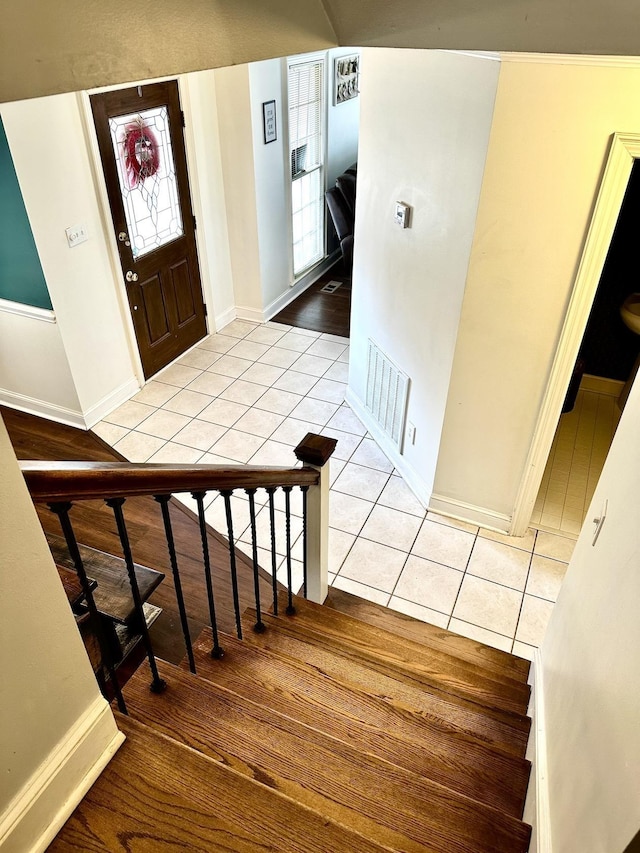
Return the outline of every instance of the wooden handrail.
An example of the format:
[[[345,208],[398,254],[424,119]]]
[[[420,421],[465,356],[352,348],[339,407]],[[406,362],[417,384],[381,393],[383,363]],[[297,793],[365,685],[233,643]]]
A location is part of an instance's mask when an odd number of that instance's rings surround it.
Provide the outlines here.
[[[34,502],[58,502],[154,495],[165,495],[182,492],[260,488],[284,486],[309,486],[318,484],[320,476],[319,470],[307,467],[294,468],[242,465],[201,465],[138,463],[109,463],[66,461],[36,461],[26,460],[19,463],[28,488]]]

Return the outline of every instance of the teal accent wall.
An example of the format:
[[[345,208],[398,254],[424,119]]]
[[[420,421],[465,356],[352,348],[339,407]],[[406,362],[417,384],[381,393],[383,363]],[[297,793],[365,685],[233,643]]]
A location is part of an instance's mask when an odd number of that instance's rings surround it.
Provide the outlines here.
[[[0,298],[45,309],[51,309],[52,305],[12,160],[3,124],[0,117]]]

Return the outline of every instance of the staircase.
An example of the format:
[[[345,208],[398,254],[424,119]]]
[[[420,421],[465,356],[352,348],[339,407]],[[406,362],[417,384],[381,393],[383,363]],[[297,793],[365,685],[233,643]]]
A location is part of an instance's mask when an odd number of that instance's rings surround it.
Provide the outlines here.
[[[294,597],[295,615],[262,615],[263,633],[253,632],[257,614],[249,608],[243,615],[243,640],[220,632],[223,658],[212,658],[213,635],[209,628],[202,632],[192,647],[198,675],[158,659],[159,674],[169,685],[161,695],[150,692],[151,672],[146,662],[123,689],[129,716],[118,714],[118,723],[128,739],[51,845],[52,853],[71,850],[164,851],[410,851],[417,853],[526,853],[531,829],[521,821],[530,767],[524,756],[530,723],[526,713],[529,696],[528,662],[339,592],[325,607]]]

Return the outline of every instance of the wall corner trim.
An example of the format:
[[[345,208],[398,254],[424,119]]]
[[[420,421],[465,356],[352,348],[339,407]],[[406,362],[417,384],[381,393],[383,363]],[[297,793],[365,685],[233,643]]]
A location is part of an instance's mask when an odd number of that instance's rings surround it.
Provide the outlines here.
[[[83,428],[89,429],[120,405],[125,402],[141,389],[138,380],[134,377],[132,377],[123,384],[105,396],[99,401],[84,412],[84,419]]]
[[[511,520],[510,516],[495,512],[486,508],[467,503],[433,493],[429,502],[429,510],[494,531],[502,533],[508,533],[510,528]]]
[[[232,306],[220,314],[217,314],[214,319],[214,333],[220,332],[227,325],[237,318],[237,314],[235,306]]]
[[[97,696],[18,793],[0,821],[0,849],[28,850],[32,853],[43,853],[125,739],[123,734],[117,728],[109,705],[102,696]]]
[[[532,733],[535,738],[534,765],[536,798],[535,803],[536,825],[536,848],[535,853],[553,853],[552,846],[548,776],[547,749],[542,658],[540,649],[536,648],[533,659],[533,720]]]

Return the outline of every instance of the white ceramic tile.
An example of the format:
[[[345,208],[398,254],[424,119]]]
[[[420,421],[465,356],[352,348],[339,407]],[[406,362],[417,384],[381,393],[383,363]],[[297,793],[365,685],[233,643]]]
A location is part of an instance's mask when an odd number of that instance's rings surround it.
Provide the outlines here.
[[[464,578],[453,613],[454,618],[468,622],[509,637],[513,638],[518,620],[523,594],[513,589],[496,584],[490,581],[467,574]]]
[[[289,494],[289,507],[292,514],[301,518],[302,516],[302,492],[295,486]],[[277,489],[274,495],[274,508],[282,512],[286,511],[286,503],[285,492],[281,489]],[[265,505],[267,502],[268,497],[265,492]]]
[[[474,534],[478,533],[478,527],[470,523],[439,514],[429,511],[426,516],[428,520]]]
[[[254,405],[259,398],[265,393],[265,387],[254,383],[245,382],[240,378],[226,388],[220,395],[221,399],[225,399],[234,402],[249,406]]]
[[[199,461],[202,454],[201,450],[167,441],[148,461],[154,463],[193,464]]]
[[[187,425],[191,419],[187,416],[172,412],[159,409],[139,425],[138,430],[147,434],[155,436],[159,438],[170,439],[181,429]]]
[[[238,338],[243,338],[257,328],[258,324],[248,321],[238,319],[233,321],[223,328],[221,331],[224,335],[230,336]]]
[[[305,353],[296,360],[292,366],[293,370],[313,376],[318,377],[322,377],[333,364],[329,359],[327,359]]]
[[[388,474],[353,464],[349,462],[342,471],[334,486],[335,490],[357,497],[374,501],[378,498],[389,478]]]
[[[303,398],[299,395],[291,392],[270,388],[265,391],[263,386],[262,391],[264,392],[256,404],[258,408],[284,415],[289,415],[296,406]]]
[[[363,437],[366,435],[366,428],[348,406],[342,405],[328,423],[327,426],[331,429],[335,429]]]
[[[332,458],[347,461],[359,444],[362,439],[361,437],[335,429],[325,427],[320,430],[320,434],[327,437],[335,438],[337,442]]]
[[[511,587],[520,591],[524,591],[531,558],[530,553],[492,540],[484,539],[478,537],[475,541],[467,569],[467,573]]]
[[[343,363],[348,366],[350,354],[350,347],[347,346],[344,352],[337,358],[336,362]]]
[[[388,606],[392,609],[409,616],[434,625],[438,627],[446,629],[449,621],[449,616],[445,614],[431,609],[411,601],[407,601],[394,594],[391,598]]]
[[[235,422],[235,428],[241,431],[267,438],[283,423],[284,417],[278,414],[259,409],[251,408],[240,418]]]
[[[202,370],[209,368],[219,357],[219,354],[213,351],[197,347],[180,357],[178,363],[182,365]]]
[[[147,383],[132,399],[133,401],[157,407],[161,406],[174,396],[180,390],[175,386],[162,383],[154,380]]]
[[[374,587],[388,593],[392,592],[404,565],[407,556],[405,552],[377,543],[358,538],[352,547],[342,566],[338,577],[345,577]]]
[[[211,350],[209,351],[220,353],[227,353],[231,348],[237,344],[237,339],[230,336],[220,334],[216,334],[210,336],[201,342],[197,348]]]
[[[316,377],[301,373],[294,370],[287,370],[274,384],[274,388],[289,391],[303,396],[307,394],[317,381]]]
[[[233,357],[255,361],[261,356],[265,354],[269,348],[267,345],[261,344],[246,340],[241,340],[227,353]]]
[[[468,532],[436,523],[427,519],[423,523],[412,550],[416,555],[445,565],[460,570],[465,570],[475,540],[474,536]]]
[[[298,594],[301,589],[303,582],[303,565],[299,561],[293,560],[291,562],[291,587],[294,594]],[[277,578],[279,582],[288,587],[288,570],[287,561],[283,560],[277,572]]]
[[[115,449],[125,457],[128,461],[139,463],[147,462],[165,443],[165,439],[159,438],[135,431],[131,431],[123,438],[114,445]]]
[[[373,439],[365,437],[354,452],[350,460],[353,463],[391,474],[393,469],[393,465],[381,450]]]
[[[180,387],[185,387],[198,377],[202,371],[196,368],[190,367],[176,363],[168,367],[160,373],[156,375],[156,379],[163,383]]]
[[[347,337],[335,335],[328,333],[320,333],[320,340],[326,341],[330,341],[345,346],[349,346],[350,339]]]
[[[344,344],[333,342],[326,340],[318,339],[311,345],[307,351],[310,354],[315,355],[334,360],[338,358],[343,353],[346,348]]]
[[[533,661],[536,647],[517,641],[514,641],[512,654],[527,660]]]
[[[330,485],[332,488],[337,479],[347,463],[343,460],[337,459],[332,457],[330,463]]]
[[[327,422],[336,412],[338,408],[336,404],[307,397],[302,399],[298,405],[291,412],[291,417],[314,424],[321,429]]]
[[[536,531],[532,528],[529,528],[524,536],[520,537],[516,537],[483,528],[479,528],[479,537],[492,540],[500,543],[531,552],[533,549]]]
[[[285,349],[301,353],[305,351],[314,341],[308,336],[299,333],[299,329],[294,331],[289,332],[278,340],[278,348]]]
[[[275,431],[271,437],[275,441],[292,446],[293,447],[297,446],[307,433],[314,431],[314,427],[305,421],[298,420],[294,418],[290,417],[283,420],[281,424]]]
[[[307,393],[311,397],[340,405],[344,402],[347,384],[329,379],[319,379],[310,389]]]
[[[271,320],[264,323],[264,327],[276,329],[278,331],[286,332],[291,330],[293,328],[289,325]]]
[[[249,406],[238,403],[221,399],[217,399],[199,414],[199,419],[204,420],[224,426],[231,426],[235,424],[239,418],[249,410]]]
[[[274,345],[282,338],[286,331],[285,329],[278,329],[264,325],[260,325],[246,336],[246,340],[270,346]]]
[[[214,465],[221,465],[225,467],[234,466],[238,466],[242,464],[234,460],[231,460],[221,456],[208,452],[203,455],[199,461],[199,464]]]
[[[443,565],[411,555],[406,562],[393,593],[403,599],[412,601],[434,610],[450,614],[454,606],[464,576],[461,572]]]
[[[298,461],[295,457],[291,446],[287,445],[268,439],[259,449],[249,461],[253,465],[281,466],[294,467],[298,465]]]
[[[425,515],[425,509],[410,489],[402,479],[398,477],[391,477],[388,481],[379,498],[378,503],[423,519]]]
[[[205,371],[193,381],[189,383],[188,390],[198,392],[213,397],[219,396],[224,391],[234,382],[233,378],[207,371]]]
[[[328,539],[328,566],[330,572],[337,574],[356,539],[355,535],[333,528],[329,528]]]
[[[210,449],[211,453],[240,462],[247,463],[265,441],[262,437],[250,435],[231,427]]]
[[[338,360],[339,361],[334,362],[324,375],[324,378],[338,381],[346,383],[348,382],[349,369],[349,365]]]
[[[525,595],[515,637],[520,642],[539,647],[542,643],[553,608],[553,603],[530,595]]]
[[[421,519],[378,504],[374,508],[360,534],[363,537],[383,544],[387,544],[404,551],[409,552],[414,542],[421,524]]]
[[[205,516],[207,523],[226,537],[228,534],[224,497],[218,495],[205,511]],[[234,494],[230,498],[234,539],[247,528],[250,522],[248,501],[241,499]]]
[[[240,377],[253,363],[251,360],[243,359],[225,354],[217,359],[209,368],[209,372],[223,375],[234,378]]]
[[[106,422],[107,421],[101,421],[94,425],[91,430],[108,444],[113,446],[130,432],[128,428]]]
[[[539,531],[536,540],[534,548],[534,553],[566,562],[570,561],[575,545],[575,540],[570,538]]]
[[[213,402],[213,398],[211,396],[196,392],[189,389],[182,389],[163,405],[164,410],[194,417],[198,415],[201,411]]]
[[[321,333],[315,330],[307,328],[301,327],[294,327],[292,331],[303,336],[311,338],[316,339],[320,337]]]
[[[334,580],[332,586],[357,596],[364,599],[383,606],[387,606],[390,597],[389,593],[374,588],[359,582],[352,580],[339,574]]]
[[[526,593],[555,602],[569,564],[534,554],[526,587]]]
[[[155,412],[155,408],[147,405],[129,400],[117,408],[105,417],[104,420],[110,423],[127,428],[134,428]]]
[[[290,350],[279,347],[271,347],[265,354],[258,359],[259,363],[264,363],[283,368],[288,368],[296,361],[299,356],[298,352],[294,350]]]
[[[507,652],[511,651],[512,642],[511,638],[472,624],[463,621],[458,619],[451,619],[449,626],[449,630],[453,632],[501,650]]]
[[[271,386],[282,376],[285,371],[281,368],[262,363],[255,363],[249,367],[243,375],[243,380],[266,386]]]
[[[329,526],[357,536],[374,506],[372,502],[338,492],[332,491],[330,495],[329,506]]]
[[[182,444],[199,449],[202,451],[208,451],[217,440],[225,433],[227,428],[214,423],[198,419],[194,419],[173,437],[173,441]]]
[[[266,549],[271,549],[271,528],[269,508],[265,507],[256,510],[256,536],[258,545]],[[276,552],[281,555],[286,555],[286,513],[276,510],[274,514],[275,537],[276,543]],[[302,532],[302,519],[291,514],[290,519],[290,528],[291,544],[296,543]],[[246,542],[251,542],[251,528],[249,523],[244,531],[237,537]]]

